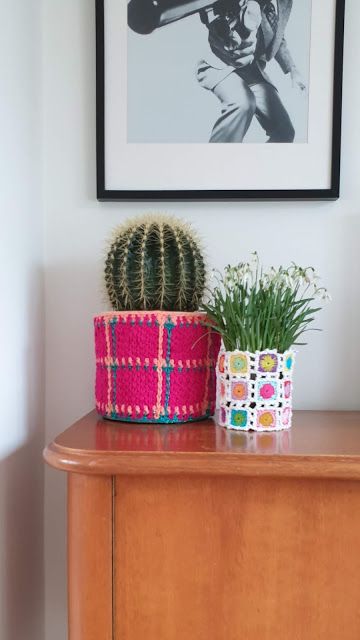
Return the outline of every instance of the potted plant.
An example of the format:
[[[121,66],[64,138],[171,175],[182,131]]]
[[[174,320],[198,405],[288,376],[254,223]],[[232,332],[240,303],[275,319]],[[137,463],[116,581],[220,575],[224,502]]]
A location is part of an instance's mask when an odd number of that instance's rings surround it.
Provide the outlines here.
[[[174,218],[160,215],[148,215],[144,217],[129,220],[115,230],[105,262],[105,280],[106,290],[113,310],[99,315],[95,319],[96,382],[95,389],[97,411],[104,417],[122,421],[168,423],[198,420],[214,415],[216,395],[216,380],[215,367],[221,339],[209,329],[205,314],[199,310],[205,287],[206,273],[204,260],[198,239],[189,226]]]
[[[222,337],[222,344],[217,365],[219,406],[220,410],[219,423],[232,429],[263,431],[287,429],[291,426],[292,406],[292,381],[295,359],[294,346],[300,344],[299,338],[309,327],[320,307],[315,304],[316,297],[325,300],[329,298],[327,290],[317,284],[318,279],[312,267],[302,268],[294,264],[286,268],[263,270],[255,253],[251,262],[226,267],[224,275],[214,273],[216,283],[209,300],[203,307],[210,321]]]

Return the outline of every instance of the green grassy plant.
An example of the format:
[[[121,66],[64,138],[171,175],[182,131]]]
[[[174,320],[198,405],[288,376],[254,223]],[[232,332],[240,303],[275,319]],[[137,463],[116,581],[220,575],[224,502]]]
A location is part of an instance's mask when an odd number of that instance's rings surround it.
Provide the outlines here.
[[[276,349],[282,353],[294,345],[306,344],[298,341],[301,335],[309,330],[309,325],[313,322],[315,314],[322,308],[315,303],[317,298],[324,301],[330,298],[325,288],[317,286],[318,278],[312,267],[302,268],[293,263],[287,268],[279,267],[264,271],[260,264],[258,256],[254,252],[252,262],[226,267],[223,275],[218,272],[213,272],[215,284],[207,303],[203,304],[203,309],[208,315],[210,323],[216,326],[217,331],[221,334],[226,351],[241,350],[253,352],[268,349]]]

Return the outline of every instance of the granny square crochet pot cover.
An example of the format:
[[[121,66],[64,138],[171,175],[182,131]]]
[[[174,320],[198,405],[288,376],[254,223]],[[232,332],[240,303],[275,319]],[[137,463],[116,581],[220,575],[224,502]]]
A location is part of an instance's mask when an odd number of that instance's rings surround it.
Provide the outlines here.
[[[216,363],[221,341],[218,334],[205,325],[206,315],[199,312],[182,312],[135,311],[131,312],[111,312],[102,314],[94,318],[95,334],[96,374],[95,392],[96,408],[99,414],[112,420],[152,423],[175,423],[199,420],[214,415],[216,396]]]
[[[274,350],[258,351],[254,353],[242,351],[227,352],[222,349],[219,354],[217,369],[217,382],[219,410],[219,422],[221,426],[242,431],[277,431],[290,428],[292,416],[292,380],[295,357],[294,351],[288,351],[282,354]]]

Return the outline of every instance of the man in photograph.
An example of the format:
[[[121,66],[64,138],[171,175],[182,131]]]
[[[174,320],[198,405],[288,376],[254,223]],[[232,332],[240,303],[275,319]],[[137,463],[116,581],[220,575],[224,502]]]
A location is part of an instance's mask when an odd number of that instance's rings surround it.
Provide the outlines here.
[[[240,0],[238,10],[235,15],[207,10],[201,11],[201,19],[209,31],[208,41],[212,52],[199,62],[197,69],[197,79],[202,87],[214,93],[221,103],[221,114],[214,126],[209,141],[216,143],[242,143],[253,119],[254,115],[267,135],[270,143],[293,143],[295,136],[295,131],[289,115],[280,97],[277,89],[265,72],[266,64],[274,58],[285,74],[290,74],[293,86],[305,91],[306,87],[293,60],[285,39],[285,31],[291,13],[293,0]]]

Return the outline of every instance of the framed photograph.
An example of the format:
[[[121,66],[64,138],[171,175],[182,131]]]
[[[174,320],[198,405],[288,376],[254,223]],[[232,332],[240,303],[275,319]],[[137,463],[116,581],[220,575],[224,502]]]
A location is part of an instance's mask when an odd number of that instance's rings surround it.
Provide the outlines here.
[[[344,0],[96,0],[97,130],[97,195],[100,200],[257,199],[334,199],[339,198]]]

